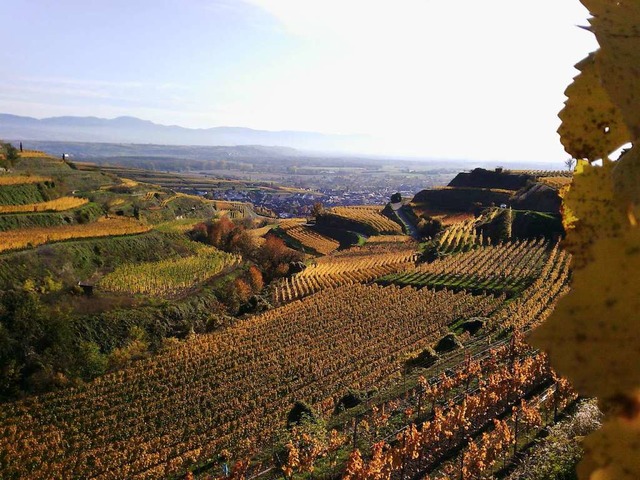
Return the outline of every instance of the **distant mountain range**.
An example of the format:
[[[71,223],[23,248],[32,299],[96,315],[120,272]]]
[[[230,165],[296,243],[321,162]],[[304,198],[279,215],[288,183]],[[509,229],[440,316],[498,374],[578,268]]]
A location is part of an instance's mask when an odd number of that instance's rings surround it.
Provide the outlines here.
[[[173,125],[169,126],[157,124],[149,121],[127,116],[110,119],[68,116],[39,119],[8,114],[0,114],[0,138],[13,141],[30,140],[76,142],[96,142],[174,145],[219,146],[253,145],[289,147],[309,151],[342,152],[354,152],[364,148],[370,139],[363,135],[331,135],[312,132],[290,131],[269,131],[238,127],[218,127],[203,129],[193,129]]]

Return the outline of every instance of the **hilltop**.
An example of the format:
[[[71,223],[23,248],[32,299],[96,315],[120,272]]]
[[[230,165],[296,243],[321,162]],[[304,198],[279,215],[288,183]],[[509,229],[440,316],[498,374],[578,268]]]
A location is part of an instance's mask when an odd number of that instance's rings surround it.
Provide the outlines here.
[[[561,199],[559,193],[560,189],[571,182],[572,172],[567,171],[509,170],[498,168],[491,170],[477,168],[469,172],[461,172],[445,187],[422,190],[413,197],[408,206],[415,217],[427,219],[453,217],[457,215],[479,216],[488,209],[492,211],[491,215],[486,215],[475,224],[475,232],[494,239],[527,238],[546,237],[550,239],[564,234],[560,216]]]
[[[366,137],[354,135],[332,135],[313,132],[291,131],[271,131],[225,126],[195,129],[172,125],[160,125],[147,120],[126,116],[109,119],[93,117],[54,117],[41,119],[0,113],[0,136],[17,141],[24,140],[124,143],[205,146],[267,146],[287,147],[321,151],[353,150],[353,146],[366,140]]]
[[[553,214],[559,214],[561,201],[558,192],[560,188],[570,182],[572,175],[571,171],[514,171],[498,168],[492,171],[480,168],[476,168],[470,172],[460,172],[445,188],[424,190],[415,195],[412,201],[416,205],[421,204],[432,209],[439,209],[455,212],[471,212],[478,209],[504,204],[515,209],[532,210]]]

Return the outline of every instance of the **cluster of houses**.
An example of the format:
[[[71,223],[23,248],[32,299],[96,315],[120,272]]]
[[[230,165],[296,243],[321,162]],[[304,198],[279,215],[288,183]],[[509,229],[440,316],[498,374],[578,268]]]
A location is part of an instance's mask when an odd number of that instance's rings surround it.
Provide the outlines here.
[[[321,202],[326,209],[335,206],[364,205],[383,205],[387,203],[390,196],[395,190],[388,189],[371,191],[363,190],[352,191],[339,189],[322,188],[316,191],[289,193],[275,193],[259,190],[227,190],[211,192],[198,192],[209,198],[219,200],[249,202],[256,206],[275,212],[279,218],[299,217],[308,215],[315,203]],[[400,190],[404,197],[410,197],[416,192]]]

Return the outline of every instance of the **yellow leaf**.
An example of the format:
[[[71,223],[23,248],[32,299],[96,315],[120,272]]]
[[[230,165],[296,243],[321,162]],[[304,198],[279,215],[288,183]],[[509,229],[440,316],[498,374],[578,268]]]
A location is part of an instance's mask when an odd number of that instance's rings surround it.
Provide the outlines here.
[[[591,259],[591,247],[599,238],[616,237],[629,223],[625,211],[616,203],[613,188],[612,170],[615,166],[615,162],[605,161],[603,167],[583,165],[583,173],[574,175],[571,187],[567,193],[563,192],[563,215],[567,231],[564,247],[573,254],[572,265],[575,270],[581,268]]]
[[[628,36],[640,35],[640,26],[637,21],[640,16],[640,3],[636,0],[580,0],[588,9],[593,17],[590,22],[596,35],[601,34],[623,35]]]
[[[632,149],[624,153],[620,159],[616,162],[612,172],[613,186],[616,200],[626,211],[627,217],[631,225],[638,225],[640,218],[640,149],[635,145]]]
[[[561,209],[562,217],[562,221],[565,231],[567,232],[575,227],[576,222],[577,223],[578,219],[573,213],[567,204],[565,200],[569,193],[571,185],[564,185],[558,192],[558,194],[562,200]]]
[[[572,384],[581,394],[605,399],[627,394],[640,386],[640,371],[638,364],[640,352],[640,283],[637,276],[640,271],[640,228],[628,227],[616,237],[599,239],[592,247],[592,261],[582,269],[574,273],[570,292],[559,301],[552,316],[531,335],[530,342],[548,351],[554,368],[562,375],[568,377]]]
[[[589,164],[588,160],[583,159],[579,159],[576,161],[576,165],[574,169],[574,173],[576,174],[580,174],[584,173],[585,169]]]
[[[575,66],[581,72],[565,90],[566,99],[565,106],[559,115],[562,122],[558,130],[561,142],[566,150],[573,158],[594,160],[607,157],[610,153],[629,141],[630,134],[625,125],[619,109],[613,104],[606,90],[602,87],[595,60],[600,52],[593,52]]]
[[[594,17],[590,21],[591,27],[601,47],[596,57],[596,62],[602,85],[607,91],[611,99],[618,107],[631,134],[632,141],[640,138],[640,109],[638,108],[640,87],[640,24],[640,2],[636,0],[582,0]]]
[[[640,417],[636,417],[630,420],[617,418],[605,423],[601,429],[587,437],[584,442],[585,456],[578,468],[578,472],[581,478],[593,480],[636,480],[640,478]]]
[[[618,106],[627,126],[631,132],[632,140],[640,140],[640,111],[637,107],[640,88],[640,71],[638,67],[640,63],[640,37],[605,36],[600,40],[601,51],[597,61],[602,78],[602,83]]]

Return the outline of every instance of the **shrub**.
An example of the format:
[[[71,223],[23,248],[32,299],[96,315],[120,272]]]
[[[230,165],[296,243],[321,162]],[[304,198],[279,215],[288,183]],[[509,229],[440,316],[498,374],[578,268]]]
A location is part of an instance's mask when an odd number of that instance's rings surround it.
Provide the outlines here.
[[[438,353],[443,353],[464,347],[460,341],[454,333],[450,333],[441,338],[434,350]]]
[[[484,327],[488,319],[483,317],[474,317],[467,320],[461,324],[461,328],[465,331],[470,333],[471,335],[475,335],[480,329]]]
[[[432,347],[427,347],[418,354],[414,356],[409,358],[406,362],[406,366],[410,369],[420,367],[426,368],[432,365],[438,361],[439,357],[438,353]]]
[[[10,143],[0,142],[0,154],[3,154],[0,158],[0,166],[7,168],[12,166],[16,164],[19,158],[19,154],[17,149]]]
[[[316,416],[312,409],[307,403],[300,401],[296,401],[294,405],[287,415],[287,428],[290,429],[294,426],[302,423],[306,420],[311,421],[316,421]]]
[[[366,400],[367,396],[366,392],[363,392],[355,390],[349,390],[349,392],[340,399],[337,404],[335,408],[335,412],[338,413],[355,407],[361,404]]]

